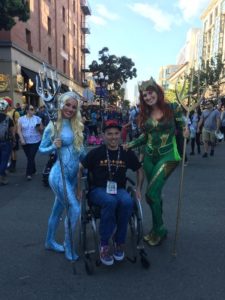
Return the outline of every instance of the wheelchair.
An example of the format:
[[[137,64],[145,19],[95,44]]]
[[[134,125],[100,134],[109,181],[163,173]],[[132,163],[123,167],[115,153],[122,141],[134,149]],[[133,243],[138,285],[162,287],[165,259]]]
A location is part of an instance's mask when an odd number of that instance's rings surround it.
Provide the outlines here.
[[[88,194],[89,188],[88,179],[86,176],[82,178],[83,184],[83,189],[81,205],[80,224],[80,250],[85,266],[86,274],[91,275],[94,273],[95,267],[99,267],[101,264],[99,252],[99,237],[97,225],[100,218],[100,207],[90,204]],[[134,188],[135,183],[129,178],[127,178],[127,191],[131,196],[134,202],[134,206],[132,214],[129,221],[127,238],[130,237],[131,241],[131,248],[132,256],[126,256],[126,259],[132,263],[136,263],[139,257],[143,268],[147,269],[150,267],[150,263],[148,259],[147,254],[144,248],[143,237],[143,218],[142,209],[140,201],[136,198],[136,194]]]

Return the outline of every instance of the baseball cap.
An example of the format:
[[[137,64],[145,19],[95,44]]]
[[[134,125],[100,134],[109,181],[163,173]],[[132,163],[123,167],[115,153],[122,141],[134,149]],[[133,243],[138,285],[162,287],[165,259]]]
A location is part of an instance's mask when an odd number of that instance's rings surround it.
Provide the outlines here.
[[[119,124],[117,120],[109,120],[105,121],[105,122],[103,126],[103,131],[104,133],[106,129],[112,128],[116,128],[120,130],[122,129],[121,125]]]
[[[13,103],[13,102],[11,98],[7,96],[3,97],[3,98],[6,102],[7,100],[7,102],[11,107]]]

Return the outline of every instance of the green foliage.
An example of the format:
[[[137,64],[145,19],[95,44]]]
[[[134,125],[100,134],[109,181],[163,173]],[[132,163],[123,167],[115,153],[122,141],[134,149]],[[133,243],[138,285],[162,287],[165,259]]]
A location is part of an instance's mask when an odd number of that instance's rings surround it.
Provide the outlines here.
[[[201,80],[205,80],[207,84],[207,86],[211,86],[216,92],[218,96],[219,93],[219,88],[221,81],[225,74],[224,72],[224,68],[225,66],[222,59],[222,55],[220,54],[219,54],[209,60],[205,61],[207,62],[202,61],[201,78]]]
[[[29,9],[29,5],[28,1],[22,0],[1,0],[0,3],[0,30],[4,29],[7,30],[11,30],[12,28],[16,23],[15,19],[16,17],[21,21],[26,22],[29,18],[29,13],[30,13]]]
[[[166,101],[171,102],[171,103],[175,101],[176,101],[176,97],[175,90],[173,89],[167,89],[165,92],[165,97]]]
[[[123,100],[122,105],[123,109],[129,109],[130,107],[130,101],[128,100]]]
[[[131,59],[126,57],[127,56],[118,57],[115,55],[109,55],[109,50],[106,46],[103,49],[99,51],[99,60],[100,62],[95,61],[97,60],[92,61],[91,65],[89,65],[89,68],[93,75],[97,75],[101,72],[102,72],[109,77],[108,84],[112,84],[114,90],[119,90],[124,82],[127,82],[127,80],[137,76],[136,72],[137,72],[135,67],[134,69],[134,63]]]

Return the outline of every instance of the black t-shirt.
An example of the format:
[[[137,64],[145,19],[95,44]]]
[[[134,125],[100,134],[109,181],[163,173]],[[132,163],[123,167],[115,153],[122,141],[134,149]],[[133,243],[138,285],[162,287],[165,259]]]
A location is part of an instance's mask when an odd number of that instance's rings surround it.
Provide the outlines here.
[[[84,168],[88,169],[91,174],[91,185],[97,187],[106,187],[107,180],[110,180],[107,156],[106,147],[107,146],[103,145],[90,151],[86,156],[81,162]],[[139,162],[137,157],[132,150],[125,151],[120,145],[120,156],[118,161],[118,150],[108,150],[111,167],[112,175],[112,181],[117,182],[118,188],[125,188],[126,180],[126,173],[127,169],[132,169],[130,170],[137,171],[141,167],[141,163]]]
[[[1,129],[0,136],[5,136],[0,138],[3,139],[5,141],[11,140],[12,138],[10,130],[10,128],[14,126],[14,122],[13,121],[10,117],[5,114],[0,112],[0,125],[1,127],[1,122],[3,122],[8,118],[8,131],[7,128],[3,125],[0,129]],[[7,122],[6,124],[5,126],[7,125]]]
[[[4,121],[6,118],[6,114],[0,112],[0,122]],[[13,120],[9,117],[9,128],[14,126]]]

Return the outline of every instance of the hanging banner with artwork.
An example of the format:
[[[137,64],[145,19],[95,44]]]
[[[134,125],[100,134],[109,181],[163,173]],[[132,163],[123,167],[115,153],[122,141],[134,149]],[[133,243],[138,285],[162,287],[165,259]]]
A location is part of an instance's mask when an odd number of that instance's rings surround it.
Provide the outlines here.
[[[24,90],[24,78],[21,74],[17,74],[19,75],[16,75],[15,86],[14,88],[16,92],[18,92],[22,93]]]
[[[5,92],[10,90],[10,77],[9,75],[1,74],[0,75],[0,92]]]

